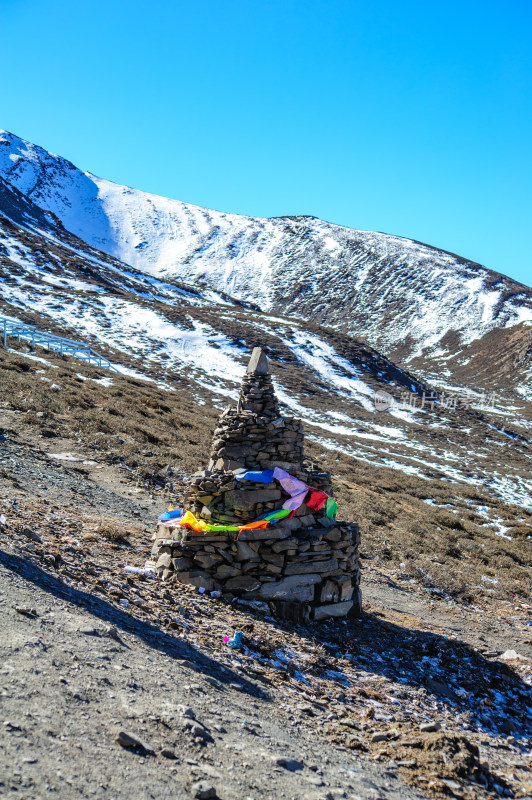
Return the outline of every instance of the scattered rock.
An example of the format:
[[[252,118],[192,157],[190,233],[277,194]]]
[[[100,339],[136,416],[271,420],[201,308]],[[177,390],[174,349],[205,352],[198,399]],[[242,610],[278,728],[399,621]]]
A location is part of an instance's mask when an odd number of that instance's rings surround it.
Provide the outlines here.
[[[120,636],[117,629],[113,626],[106,626],[103,630],[103,635],[104,635],[117,641],[120,643],[122,643]]]
[[[525,661],[529,659],[517,653],[517,651],[511,649],[502,653],[498,658],[503,661],[520,660]]]
[[[41,536],[35,532],[29,529],[24,529],[23,534],[28,538],[35,542],[43,544],[43,540]]]
[[[193,792],[193,797],[197,800],[211,800],[217,797],[217,793],[215,788],[207,781],[202,780],[193,784],[192,788]]]
[[[456,781],[449,779],[442,779],[442,783],[448,788],[452,791],[455,791],[460,790],[463,788],[461,784]]]
[[[282,757],[279,758],[277,758],[275,763],[280,766],[291,772],[295,772],[304,769],[304,764],[297,760],[293,759],[289,759]]]
[[[34,617],[38,616],[37,609],[26,606],[20,606],[18,605],[13,607],[16,613],[27,616]]]
[[[187,719],[184,726],[190,733],[195,739],[206,741],[212,741],[212,738],[209,733],[207,729],[200,722],[191,719]]]
[[[92,636],[99,636],[101,632],[97,629],[93,627],[80,627],[79,629],[78,627],[78,632],[83,635]]]
[[[441,727],[440,723],[435,721],[420,724],[419,728],[421,732],[429,733],[439,731]]]
[[[426,685],[429,690],[434,694],[444,698],[452,700],[456,702],[458,698],[456,694],[452,688],[447,684],[436,680],[429,677],[426,680]]]
[[[124,731],[120,731],[117,735],[115,741],[121,746],[126,749],[137,750],[146,754],[154,754],[154,751],[141,740],[135,736]]]

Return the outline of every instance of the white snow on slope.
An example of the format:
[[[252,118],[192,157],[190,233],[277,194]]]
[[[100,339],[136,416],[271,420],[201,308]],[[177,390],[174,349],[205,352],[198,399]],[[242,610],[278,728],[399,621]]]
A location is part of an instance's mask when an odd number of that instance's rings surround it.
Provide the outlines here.
[[[94,246],[147,273],[204,283],[214,290],[258,303],[263,309],[277,309],[304,316],[310,313],[321,321],[345,322],[351,332],[375,342],[381,350],[391,350],[408,337],[414,344],[411,355],[420,355],[426,348],[435,347],[450,329],[458,331],[464,345],[494,328],[532,322],[532,301],[525,291],[521,297],[513,291],[511,299],[501,301],[506,279],[452,255],[398,236],[349,229],[312,218],[282,218],[262,219],[218,212],[122,186],[77,169],[71,163],[9,133],[0,131],[0,174],[40,206],[55,212],[66,228]],[[393,308],[393,322],[383,327],[376,323]]]
[[[356,375],[353,366],[345,359],[338,356],[333,347],[315,335],[306,332],[300,329],[293,329],[291,340],[285,340],[284,343],[323,380],[329,383],[337,390],[344,392],[360,403],[366,410],[375,411],[375,406],[373,400],[374,391]]]
[[[14,236],[3,237],[8,257],[21,269],[5,270],[0,285],[1,297],[16,307],[37,311],[85,335],[91,335],[137,360],[138,369],[122,368],[123,373],[139,379],[144,368],[156,366],[166,372],[189,376],[197,387],[218,396],[215,405],[235,396],[247,353],[219,330],[188,313],[176,324],[158,308],[145,307],[151,299],[171,308],[218,305],[216,319],[230,321],[236,310],[218,293],[225,290],[258,300],[278,313],[287,310],[298,311],[309,286],[324,306],[341,297],[347,304],[354,284],[373,324],[390,318],[389,303],[395,308],[399,291],[408,310],[380,333],[392,343],[406,331],[414,331],[419,347],[438,343],[438,333],[460,322],[463,337],[476,335],[499,314],[504,287],[483,281],[488,273],[470,266],[457,273],[456,258],[395,237],[351,231],[313,219],[258,220],[221,214],[140,193],[85,175],[98,188],[95,197],[77,208],[95,222],[107,191],[115,217],[115,232],[108,241],[114,247],[128,247],[142,224],[163,229],[162,239],[133,248],[132,255],[144,262],[145,252],[157,261],[162,251],[182,257],[181,227],[186,226],[185,240],[201,243],[176,269],[184,270],[182,277],[209,280],[212,288],[198,292],[177,287],[155,275],[168,268],[155,264],[152,275],[140,274],[118,262],[105,263],[101,254],[78,251],[71,239],[64,246],[90,266],[89,275],[104,271],[123,287],[128,299],[79,278],[66,261],[58,262],[50,249],[50,269]],[[489,486],[496,495],[526,504],[532,487],[511,470],[511,456],[505,456],[508,471],[486,463],[489,454],[481,441],[473,456],[467,443],[449,442],[445,436],[425,439],[421,431],[452,429],[453,421],[420,410],[396,407],[377,415],[366,373],[343,358],[323,336],[307,330],[302,319],[288,319],[272,314],[255,317],[252,324],[290,349],[318,390],[313,403],[305,393],[295,394],[278,384],[279,397],[309,425],[311,436],[375,465],[388,466],[425,477],[438,474],[450,480]],[[69,218],[69,195],[64,195],[64,210],[56,189],[70,180],[85,185],[78,170],[52,155],[45,171],[34,178],[40,163],[36,148],[27,145],[27,161],[15,158],[16,174],[11,175],[42,199],[48,192],[49,204]],[[509,305],[504,312],[506,321],[530,319],[529,307]],[[195,214],[199,215],[195,231],[190,228]],[[357,237],[357,246],[349,250],[348,242]],[[497,449],[503,450],[508,444],[497,440]],[[219,228],[210,234],[215,216]],[[111,214],[104,216],[111,232]],[[3,152],[0,136],[0,173]]]
[[[455,481],[487,486],[500,497],[526,505],[532,493],[532,484],[509,471],[502,479],[489,460],[487,468],[482,447],[477,447],[472,464],[469,440],[455,441],[451,451],[449,439],[430,441],[417,434],[436,425],[445,427],[445,421],[427,409],[393,413],[396,409],[377,414],[372,402],[371,390],[357,374],[356,369],[319,336],[306,332],[300,322],[294,322],[291,337],[286,336],[288,322],[277,319],[270,330],[270,336],[278,336],[305,367],[310,380],[315,375],[316,385],[327,385],[321,391],[322,405],[309,405],[306,395],[287,390],[278,379],[274,381],[279,400],[304,421],[311,439],[377,466],[386,466],[427,478],[436,473]],[[160,310],[151,309],[123,297],[97,292],[86,298],[84,283],[64,286],[55,281],[48,283],[51,291],[41,292],[37,279],[39,270],[28,264],[27,279],[16,274],[11,281],[0,284],[3,298],[15,306],[41,313],[45,322],[46,317],[79,332],[80,337],[94,335],[100,342],[135,358],[135,369],[118,366],[119,371],[134,378],[153,380],[141,372],[152,366],[160,367],[168,377],[156,383],[162,388],[171,389],[171,376],[186,375],[200,389],[205,389],[222,400],[235,398],[248,354],[244,347],[237,346],[219,331],[188,313],[180,323],[171,322]]]

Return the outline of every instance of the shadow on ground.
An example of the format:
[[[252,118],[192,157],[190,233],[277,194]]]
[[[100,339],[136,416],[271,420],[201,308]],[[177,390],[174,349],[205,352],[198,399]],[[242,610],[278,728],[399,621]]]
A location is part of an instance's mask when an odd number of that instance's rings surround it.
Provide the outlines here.
[[[464,721],[489,733],[501,735],[528,736],[532,734],[532,690],[508,664],[486,659],[466,643],[430,632],[408,628],[383,620],[372,614],[364,614],[361,618],[305,626],[279,622],[274,623],[281,632],[296,633],[314,645],[321,645],[323,655],[314,659],[308,671],[318,676],[332,670],[337,675],[338,681],[362,697],[369,696],[363,678],[353,687],[345,671],[344,657],[349,660],[351,668],[363,673],[378,674],[406,688],[423,689],[454,715],[464,715]],[[136,618],[96,595],[72,587],[19,556],[0,550],[0,564],[53,596],[83,608],[91,615],[141,639],[150,647],[176,659],[185,660],[184,666],[212,676],[224,684],[239,683],[246,693],[268,700],[268,695],[251,681],[214,661],[191,644],[169,634],[156,625]]]
[[[292,626],[278,622],[277,627],[284,631],[298,634],[323,648],[323,657],[315,660],[310,671],[318,676],[333,669],[338,675],[338,683],[349,687],[349,691],[364,697],[369,696],[363,678],[355,686],[346,674],[344,658],[348,658],[351,667],[358,671],[380,675],[408,689],[424,689],[436,702],[456,716],[463,715],[463,721],[475,728],[481,728],[489,734],[520,737],[532,735],[532,690],[510,666],[502,662],[487,659],[465,642],[423,630],[411,629],[383,620],[372,614],[363,614],[362,618],[311,625]]]
[[[154,624],[140,620],[114,606],[97,595],[68,586],[62,580],[50,575],[36,565],[14,554],[0,550],[0,565],[20,576],[27,581],[53,596],[84,609],[92,616],[115,627],[119,631],[124,631],[139,638],[148,646],[163,653],[169,657],[185,661],[184,666],[215,678],[223,684],[238,683],[244,692],[262,699],[268,699],[268,695],[253,683],[237,673],[213,660],[189,643],[170,635]],[[128,646],[122,641],[123,647]]]

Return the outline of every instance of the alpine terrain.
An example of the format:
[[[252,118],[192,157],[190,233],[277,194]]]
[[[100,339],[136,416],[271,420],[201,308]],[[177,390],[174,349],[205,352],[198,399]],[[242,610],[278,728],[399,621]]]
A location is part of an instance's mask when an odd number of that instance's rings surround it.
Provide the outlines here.
[[[108,371],[8,336],[0,351],[0,603],[6,619],[0,643],[4,732],[0,747],[0,794],[22,797],[272,798],[531,797],[527,768],[532,736],[530,603],[532,535],[532,289],[453,254],[394,235],[352,230],[309,217],[261,219],[217,212],[110,183],[4,130],[0,134],[0,316],[89,344],[115,366]],[[183,585],[168,588],[151,574],[134,572],[149,558],[153,525],[169,504],[180,505],[186,477],[205,465],[219,412],[236,399],[251,349],[259,344],[267,351],[275,390],[282,407],[305,424],[306,458],[314,469],[331,472],[340,516],[361,524],[363,618],[317,625],[292,624],[238,601],[230,606]],[[223,640],[241,630],[244,644],[232,651]]]
[[[213,211],[120,186],[77,169],[73,164],[9,133],[0,131],[0,175],[36,204],[56,215],[66,229],[88,244],[154,277],[178,279],[257,304],[264,311],[293,315],[338,328],[373,345],[387,356],[429,371],[435,377],[493,386],[493,381],[529,392],[531,365],[532,289],[462,258],[418,242],[381,233],[356,231],[309,217],[252,218]]]

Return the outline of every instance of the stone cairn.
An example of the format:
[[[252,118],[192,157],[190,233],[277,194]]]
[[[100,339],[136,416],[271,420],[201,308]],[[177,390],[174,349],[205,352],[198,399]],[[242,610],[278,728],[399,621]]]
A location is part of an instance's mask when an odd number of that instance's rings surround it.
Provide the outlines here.
[[[359,545],[360,539],[358,526],[328,518],[323,507],[317,512],[303,503],[292,516],[281,519],[268,528],[243,530],[239,532],[197,532],[177,523],[159,522],[153,538],[152,560],[148,564],[167,582],[178,581],[206,592],[219,591],[223,599],[230,602],[235,599],[285,618],[304,621],[361,614]],[[281,508],[289,496],[278,482],[263,483],[237,477],[245,472],[281,469],[313,488],[331,494],[331,476],[303,466],[303,428],[300,421],[280,415],[266,357],[261,348],[255,348],[241,386],[237,406],[228,408],[222,413],[214,435],[208,469],[193,474],[187,483],[183,512],[190,511],[198,519],[211,524],[243,526],[263,515]]]

